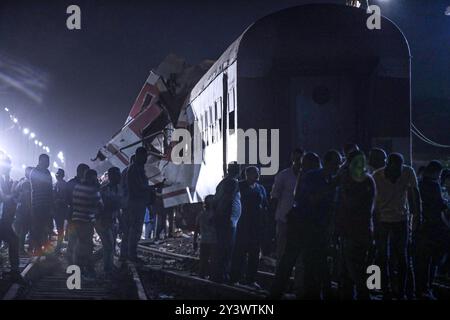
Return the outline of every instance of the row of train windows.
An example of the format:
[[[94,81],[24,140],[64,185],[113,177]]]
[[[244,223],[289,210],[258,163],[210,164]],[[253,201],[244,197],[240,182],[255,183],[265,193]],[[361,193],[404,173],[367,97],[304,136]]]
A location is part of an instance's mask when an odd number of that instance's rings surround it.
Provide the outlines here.
[[[215,143],[222,136],[223,121],[222,117],[223,113],[223,107],[222,96],[216,101],[214,102],[214,106],[210,106],[200,117],[200,127],[202,138],[206,145],[208,145],[211,143]],[[235,92],[233,87],[231,92],[231,98],[230,96],[230,91],[227,96],[229,104],[228,107],[228,129],[235,129]]]

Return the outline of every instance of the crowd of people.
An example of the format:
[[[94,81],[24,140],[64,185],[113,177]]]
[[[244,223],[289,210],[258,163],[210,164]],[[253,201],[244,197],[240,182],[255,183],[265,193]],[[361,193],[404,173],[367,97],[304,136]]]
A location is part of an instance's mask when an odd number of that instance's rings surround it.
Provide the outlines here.
[[[377,148],[371,150],[367,158],[356,144],[347,144],[342,153],[332,149],[321,158],[314,152],[305,152],[300,149],[294,150],[291,157],[292,165],[276,175],[269,197],[259,181],[259,169],[251,165],[245,169],[244,178],[240,181],[241,174],[238,164],[229,164],[228,174],[217,187],[215,195],[206,196],[204,212],[200,215],[198,232],[205,235],[200,242],[200,275],[209,277],[215,281],[233,284],[237,282],[259,288],[256,278],[259,258],[264,249],[266,224],[276,222],[276,269],[275,278],[270,289],[270,298],[278,299],[283,296],[294,270],[294,291],[298,299],[371,299],[371,293],[367,281],[372,272],[370,266],[378,266],[381,274],[380,290],[384,299],[435,299],[432,286],[438,267],[442,273],[448,272],[448,260],[450,240],[449,200],[450,172],[438,161],[432,161],[421,169],[421,174],[418,178],[413,168],[405,164],[403,156],[397,152],[387,155],[384,150]],[[337,290],[332,290],[332,282],[337,283]],[[274,212],[274,219],[270,219],[270,212]]]
[[[97,172],[84,163],[78,165],[76,176],[66,182],[64,170],[58,169],[55,175],[56,183],[54,184],[49,168],[50,160],[48,154],[40,154],[37,166],[25,168],[25,177],[15,182],[10,178],[11,160],[7,157],[3,157],[0,166],[1,171],[0,184],[0,238],[8,247],[10,267],[10,277],[15,281],[22,281],[19,270],[19,256],[24,256],[50,254],[61,254],[65,239],[67,243],[66,256],[69,265],[75,264],[79,266],[83,277],[87,279],[97,277],[94,265],[93,246],[94,231],[99,236],[102,246],[104,276],[108,278],[113,276],[115,266],[113,262],[118,237],[120,233],[120,260],[138,262],[137,246],[142,233],[142,228],[147,207],[151,205],[155,197],[155,188],[149,185],[144,168],[147,158],[147,150],[141,147],[137,149],[132,163],[122,172],[116,167],[110,168],[107,173],[108,178],[104,183],[100,183]],[[56,236],[56,247],[52,244]]]
[[[200,251],[199,276],[221,283],[247,285],[259,289],[257,275],[262,254],[269,255],[270,229],[274,225],[276,266],[275,278],[270,289],[270,298],[281,299],[294,270],[294,290],[297,297],[305,299],[330,299],[336,296],[331,284],[336,281],[338,297],[344,299],[370,299],[370,291],[367,285],[367,268],[372,265],[379,266],[381,273],[381,291],[385,299],[433,298],[432,285],[437,270],[448,272],[450,233],[449,205],[450,173],[439,161],[432,161],[420,170],[418,178],[412,167],[406,165],[402,155],[397,153],[387,154],[383,149],[372,149],[367,157],[356,144],[347,144],[342,153],[332,149],[321,158],[316,153],[295,149],[291,156],[291,166],[276,174],[270,194],[260,182],[259,167],[247,166],[243,171],[237,163],[229,163],[226,177],[217,186],[215,194],[204,197],[203,209],[197,216],[197,225],[194,235],[194,249]],[[55,185],[49,170],[50,156],[42,154],[36,167],[26,167],[24,177],[17,181],[10,179],[11,159],[3,157],[0,167],[0,238],[8,247],[11,279],[20,282],[19,255],[62,254],[65,241],[68,245],[64,253],[68,263],[79,265],[84,278],[95,278],[93,237],[96,232],[101,242],[104,277],[109,278],[115,273],[114,256],[120,238],[120,260],[141,263],[136,251],[145,225],[145,234],[153,233],[158,240],[165,223],[147,230],[152,221],[149,213],[156,210],[164,220],[169,217],[172,232],[174,218],[163,208],[159,185],[150,186],[144,168],[147,158],[146,148],[139,147],[127,168],[121,172],[117,167],[109,168],[106,181],[100,182],[96,171],[85,164],[79,164],[74,178],[66,182],[64,169],[57,170]]]

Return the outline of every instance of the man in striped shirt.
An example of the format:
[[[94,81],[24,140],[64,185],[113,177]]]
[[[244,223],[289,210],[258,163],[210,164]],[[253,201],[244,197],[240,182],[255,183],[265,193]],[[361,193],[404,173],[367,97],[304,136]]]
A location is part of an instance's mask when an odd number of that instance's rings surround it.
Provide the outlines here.
[[[75,264],[79,266],[83,275],[88,277],[95,276],[92,259],[93,243],[92,238],[93,238],[95,218],[99,210],[103,210],[103,204],[99,189],[99,184],[96,171],[91,169],[86,171],[84,178],[81,183],[76,185],[73,191],[72,208],[73,208],[72,217],[73,230],[76,241],[74,249]]]

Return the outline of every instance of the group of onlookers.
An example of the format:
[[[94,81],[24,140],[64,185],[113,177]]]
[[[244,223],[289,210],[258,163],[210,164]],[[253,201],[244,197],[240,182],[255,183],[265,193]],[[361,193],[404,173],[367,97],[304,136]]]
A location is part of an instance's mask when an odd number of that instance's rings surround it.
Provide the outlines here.
[[[332,149],[320,157],[316,153],[295,149],[291,156],[291,166],[281,171],[275,176],[270,195],[259,181],[260,175],[258,167],[249,165],[243,171],[237,163],[229,163],[226,177],[217,186],[215,194],[204,198],[204,208],[197,217],[197,227],[194,239],[194,249],[200,248],[200,275],[218,282],[246,284],[259,289],[257,277],[261,253],[267,243],[267,225],[276,223],[276,275],[269,293],[271,298],[282,298],[294,269],[294,289],[298,298],[327,299],[334,295],[331,285],[333,279],[338,285],[338,297],[346,298],[369,299],[370,293],[367,283],[369,265],[377,265],[381,272],[381,290],[384,298],[433,298],[432,285],[437,269],[447,273],[450,238],[449,207],[450,173],[439,161],[432,161],[420,170],[419,179],[412,167],[406,165],[402,155],[397,153],[386,154],[383,149],[372,149],[367,157],[356,144],[347,144],[342,153]],[[25,168],[25,176],[15,183],[10,177],[11,160],[3,156],[0,166],[0,239],[8,245],[12,279],[20,280],[19,254],[41,255],[51,251],[61,253],[65,239],[68,246],[65,253],[68,263],[79,265],[85,278],[94,277],[93,236],[97,232],[102,245],[104,274],[110,278],[113,274],[117,242],[120,237],[120,261],[141,262],[137,255],[137,246],[142,234],[143,225],[149,223],[149,212],[156,208],[160,214],[166,214],[160,194],[161,185],[150,186],[144,168],[147,158],[147,149],[140,147],[132,158],[129,166],[121,172],[116,166],[109,169],[104,183],[100,184],[96,171],[83,164],[78,165],[76,177],[66,182],[62,168],[57,171],[55,185],[48,169],[50,160],[48,155],[42,154],[36,167]],[[57,235],[56,248],[51,247],[51,238]],[[156,231],[156,239],[161,232],[160,226]]]
[[[367,157],[356,144],[347,144],[342,153],[332,149],[321,158],[316,153],[295,149],[291,156],[292,166],[276,174],[269,200],[264,187],[259,182],[259,169],[253,166],[246,167],[244,178],[240,181],[241,174],[238,164],[229,164],[227,176],[217,185],[216,193],[205,198],[205,209],[198,217],[199,227],[197,231],[201,234],[200,249],[200,275],[208,276],[215,281],[233,283],[239,282],[259,288],[256,277],[264,236],[265,224],[271,223],[269,211],[275,212],[276,234],[276,270],[275,279],[270,290],[270,298],[281,298],[295,269],[294,289],[298,298],[327,299],[334,297],[364,299],[369,299],[371,293],[367,283],[372,265],[378,266],[381,273],[381,291],[384,299],[434,298],[432,287],[437,268],[445,272],[445,261],[448,257],[450,240],[448,188],[450,184],[449,169],[445,170],[439,161],[431,161],[418,179],[413,168],[405,163],[403,156],[398,153],[386,154],[384,150],[377,148],[371,150]],[[337,296],[331,286],[332,280],[338,284]]]

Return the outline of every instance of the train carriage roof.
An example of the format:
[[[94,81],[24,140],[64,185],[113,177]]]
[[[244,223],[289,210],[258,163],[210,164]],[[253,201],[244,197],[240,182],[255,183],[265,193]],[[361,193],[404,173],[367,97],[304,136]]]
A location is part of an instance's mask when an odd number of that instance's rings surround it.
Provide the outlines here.
[[[365,22],[369,16],[364,9],[357,8],[344,5],[330,4],[306,4],[285,9],[268,15],[258,20],[251,25],[232,43],[192,89],[190,96],[190,101],[192,101],[225,69],[235,61],[242,56],[242,50],[243,44],[251,41],[255,34],[266,32],[271,25],[275,24],[281,27],[291,23],[308,26],[308,23],[313,22],[309,30],[296,30],[304,34],[309,33],[320,36],[327,32],[337,32],[338,27],[344,30],[351,28],[351,35],[348,37],[361,37],[368,32],[374,32],[374,39],[386,39],[387,36],[396,41],[386,41],[383,48],[378,50],[385,50],[384,54],[400,58],[409,60],[410,56],[410,52],[408,43],[401,30],[390,20],[382,15],[382,30],[373,30],[369,31]],[[312,30],[319,25],[325,26],[320,30]],[[354,43],[355,46],[360,46],[360,43]],[[268,43],[260,44],[264,46]],[[327,27],[328,26],[328,30],[324,31]]]

